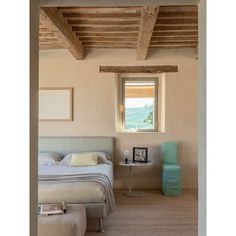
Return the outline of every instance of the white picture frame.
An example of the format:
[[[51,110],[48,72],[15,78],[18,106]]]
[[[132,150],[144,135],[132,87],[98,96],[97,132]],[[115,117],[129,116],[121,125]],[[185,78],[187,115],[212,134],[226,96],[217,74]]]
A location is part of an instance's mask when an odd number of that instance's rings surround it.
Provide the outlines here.
[[[39,91],[39,121],[72,121],[73,119],[73,88],[71,87],[54,88],[50,88],[46,87],[48,88],[40,88]]]

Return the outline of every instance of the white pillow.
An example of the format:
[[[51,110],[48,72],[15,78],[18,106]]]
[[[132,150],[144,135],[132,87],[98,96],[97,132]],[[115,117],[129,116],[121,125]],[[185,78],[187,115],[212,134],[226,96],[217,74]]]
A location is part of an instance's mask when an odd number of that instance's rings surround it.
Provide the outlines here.
[[[73,167],[76,166],[94,166],[98,164],[97,162],[98,156],[96,154],[86,153],[75,153],[77,154],[72,154],[71,162],[70,162],[69,166]]]
[[[112,164],[111,159],[111,157],[105,153],[103,152],[81,152],[84,153],[93,155],[97,155],[97,163],[100,164],[104,163],[108,164]],[[60,162],[60,164],[67,165],[69,166],[72,158],[72,155],[76,153],[69,153],[71,154],[67,154]]]
[[[62,158],[62,156],[58,153],[51,152],[53,153],[45,152],[41,152],[39,153],[38,154],[38,165],[50,165],[55,164],[61,160]]]

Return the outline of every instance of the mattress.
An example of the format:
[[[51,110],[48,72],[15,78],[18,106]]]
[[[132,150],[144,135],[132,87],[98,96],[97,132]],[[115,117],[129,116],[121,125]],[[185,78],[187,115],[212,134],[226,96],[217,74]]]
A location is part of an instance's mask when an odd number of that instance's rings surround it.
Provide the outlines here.
[[[65,201],[68,203],[80,203],[84,204],[89,203],[101,203],[105,202],[105,195],[102,186],[97,183],[93,182],[80,182],[80,181],[68,183],[58,182],[43,182],[39,181],[38,192],[38,203],[55,203]],[[113,168],[112,164],[99,164],[95,166],[81,167],[71,167],[63,165],[39,166],[39,176],[64,176],[80,174],[95,174],[97,173],[106,175],[109,179],[113,187]]]

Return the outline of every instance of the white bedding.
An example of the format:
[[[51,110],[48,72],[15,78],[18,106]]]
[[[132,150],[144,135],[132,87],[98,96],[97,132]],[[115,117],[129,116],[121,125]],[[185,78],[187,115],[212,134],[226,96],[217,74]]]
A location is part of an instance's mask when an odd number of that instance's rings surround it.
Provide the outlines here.
[[[38,202],[41,203],[58,202],[65,201],[71,203],[96,203],[105,202],[105,197],[102,188],[99,184],[92,182],[83,182],[61,183],[43,183],[39,182],[38,198]],[[100,173],[106,175],[109,179],[113,187],[113,168],[112,164],[99,164],[95,166],[81,167],[70,167],[66,165],[61,165],[57,165],[45,166],[39,166],[39,176],[45,176],[43,175],[49,176],[64,175],[87,174]]]

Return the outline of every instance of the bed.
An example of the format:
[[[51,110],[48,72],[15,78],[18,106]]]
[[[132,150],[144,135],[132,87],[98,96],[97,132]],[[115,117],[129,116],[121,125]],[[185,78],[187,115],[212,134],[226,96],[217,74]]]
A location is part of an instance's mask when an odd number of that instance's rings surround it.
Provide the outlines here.
[[[108,214],[114,211],[115,206],[112,187],[113,187],[113,169],[114,153],[115,139],[112,137],[39,137],[39,152],[56,152],[64,156],[70,153],[87,152],[99,152],[106,153],[110,158],[112,160],[107,163],[100,162],[97,166],[75,167],[70,167],[63,164],[39,166],[39,174],[38,203],[53,203],[65,201],[69,204],[84,204],[86,208],[86,213],[88,218],[99,218],[99,229],[103,231],[102,221]]]

